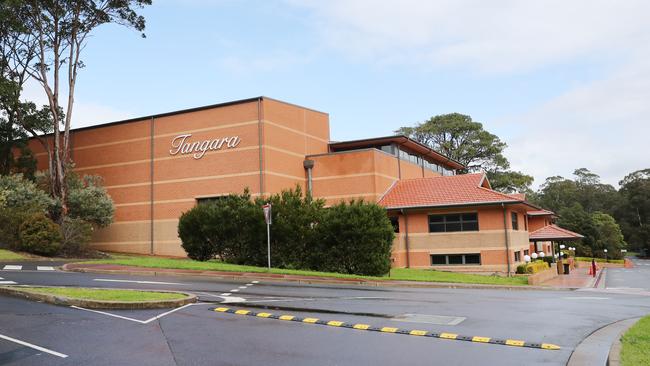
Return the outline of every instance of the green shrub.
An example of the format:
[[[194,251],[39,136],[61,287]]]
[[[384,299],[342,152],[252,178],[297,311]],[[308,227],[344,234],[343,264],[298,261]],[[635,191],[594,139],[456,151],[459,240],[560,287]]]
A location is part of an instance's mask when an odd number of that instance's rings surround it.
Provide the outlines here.
[[[549,265],[546,261],[540,260],[536,260],[536,261],[525,264],[518,265],[516,271],[517,274],[534,274],[545,270],[551,267]]]
[[[38,213],[29,217],[21,224],[19,233],[20,241],[20,250],[38,255],[51,256],[56,255],[61,247],[62,238],[59,226],[42,213]]]
[[[390,256],[394,233],[393,228],[387,215],[385,209],[376,204],[359,201],[352,201],[348,203],[340,203],[327,209],[322,220],[317,227],[317,241],[314,246],[312,266],[319,270],[353,274],[377,276],[387,274],[390,268]]]
[[[279,194],[275,194],[267,199],[257,198],[256,202],[259,212],[262,212],[262,204],[272,203],[271,247],[271,260],[273,267],[295,269],[309,268],[310,255],[312,254],[315,240],[315,225],[322,220],[324,212],[324,200],[313,200],[309,195],[303,196],[301,187],[297,186],[294,190],[284,190]],[[262,231],[262,236],[259,241],[266,243],[266,231]]]
[[[241,195],[228,195],[214,201],[200,204],[181,215],[178,228],[178,234],[182,241],[182,246],[190,258],[203,261],[218,257],[225,261],[240,264],[261,265],[266,262],[266,240],[262,241],[261,231],[264,231],[263,214],[259,208],[251,201],[248,191]]]
[[[65,217],[61,226],[62,244],[61,253],[67,256],[70,256],[78,254],[82,254],[87,251],[87,245],[91,239],[93,228],[91,224],[83,220]]]

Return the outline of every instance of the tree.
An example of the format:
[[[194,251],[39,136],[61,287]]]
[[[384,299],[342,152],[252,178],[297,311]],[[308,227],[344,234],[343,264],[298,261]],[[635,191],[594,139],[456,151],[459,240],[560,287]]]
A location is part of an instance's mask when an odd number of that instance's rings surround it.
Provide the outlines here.
[[[619,182],[620,188],[621,203],[616,211],[616,216],[620,223],[627,242],[635,249],[646,249],[650,254],[650,169],[645,169],[631,173],[626,176]]]
[[[141,32],[145,29],[145,19],[134,10],[151,4],[151,0],[3,0],[0,4],[0,13],[7,28],[4,32],[3,55],[18,73],[23,73],[37,81],[42,87],[47,97],[51,119],[52,135],[44,145],[48,156],[51,195],[63,203],[61,219],[67,212],[67,189],[65,184],[67,169],[71,164],[70,147],[70,130],[73,113],[75,88],[79,70],[84,67],[80,56],[88,41],[91,34],[98,26],[109,23],[121,24]],[[62,83],[67,86],[67,97],[64,104],[60,100]],[[61,112],[65,104],[65,113]]]
[[[626,245],[623,235],[619,226],[613,217],[605,213],[599,212],[595,212],[592,216],[596,231],[596,236],[594,242],[594,249],[601,251],[608,250],[606,257],[618,259],[618,258],[622,258],[621,249],[625,249]]]
[[[499,139],[499,137],[485,130],[480,122],[473,121],[470,116],[457,113],[436,115],[425,122],[417,124],[413,127],[401,127],[396,132],[410,137],[459,162],[467,167],[464,172],[486,171],[494,189],[510,193],[517,191],[522,192],[529,191],[534,178],[520,172],[510,171],[510,165],[503,152],[508,145]]]

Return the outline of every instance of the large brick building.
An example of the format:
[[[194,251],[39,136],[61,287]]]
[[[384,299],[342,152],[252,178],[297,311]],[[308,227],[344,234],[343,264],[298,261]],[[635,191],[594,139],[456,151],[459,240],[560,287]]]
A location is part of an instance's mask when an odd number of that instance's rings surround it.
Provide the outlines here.
[[[393,257],[394,266],[428,267],[442,265],[451,267],[457,264],[493,271],[505,271],[521,257],[513,254],[528,248],[525,213],[533,207],[518,199],[492,191],[484,175],[455,176],[455,170],[464,168],[461,164],[402,135],[343,142],[330,142],[329,116],[325,113],[264,97],[250,99],[149,116],[73,130],[71,134],[72,158],[78,173],[100,175],[115,204],[115,223],[94,233],[92,247],[110,251],[175,256],[185,256],[177,231],[178,217],[200,201],[249,189],[253,196],[264,196],[299,185],[330,204],[355,197],[384,204],[401,230],[395,242]],[[487,205],[463,198],[472,192],[461,190],[473,185],[492,202]],[[38,143],[31,141],[31,147],[38,159],[40,169],[47,169],[47,155]],[[452,233],[455,223],[458,214],[461,228],[474,228],[473,232]],[[441,197],[451,193],[462,198],[447,206]],[[424,207],[411,207],[411,198],[434,204]],[[519,228],[511,228],[515,213],[519,219]]]

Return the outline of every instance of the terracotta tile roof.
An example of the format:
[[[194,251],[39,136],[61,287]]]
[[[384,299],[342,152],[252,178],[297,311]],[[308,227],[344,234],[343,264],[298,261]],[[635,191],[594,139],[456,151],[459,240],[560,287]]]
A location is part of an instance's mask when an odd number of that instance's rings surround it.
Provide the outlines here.
[[[552,224],[539,229],[529,234],[530,241],[545,241],[543,240],[551,241],[549,240],[565,241],[578,240],[584,237],[583,235],[576,233],[560,227],[554,224]]]
[[[554,215],[556,214],[552,211],[547,210],[543,209],[539,209],[541,210],[537,210],[529,211],[528,210],[527,215],[532,216],[541,216],[550,215]]]
[[[519,200],[526,201],[526,194],[524,193],[512,193],[514,194],[510,194],[510,196],[514,197],[514,198]]]
[[[380,200],[379,204],[387,208],[428,207],[453,206],[498,203],[518,203],[523,201],[506,194],[504,194],[481,186],[487,178],[482,173],[411,179],[398,180]]]

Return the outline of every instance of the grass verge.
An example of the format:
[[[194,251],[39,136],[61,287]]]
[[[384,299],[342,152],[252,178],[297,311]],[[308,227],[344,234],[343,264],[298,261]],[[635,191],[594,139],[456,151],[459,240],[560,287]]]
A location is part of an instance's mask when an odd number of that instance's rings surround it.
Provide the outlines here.
[[[613,263],[624,264],[624,259],[611,259],[607,260],[603,258],[595,258],[595,261],[599,263],[605,263],[603,262]],[[591,262],[593,258],[589,257],[577,257],[575,258],[577,261],[586,262]]]
[[[624,366],[650,365],[650,316],[645,316],[625,333],[621,339],[622,346],[621,357],[621,364]]]
[[[19,289],[29,292],[34,293],[54,295],[83,300],[108,301],[139,302],[145,301],[168,300],[174,300],[184,298],[186,295],[179,293],[157,292],[110,289],[71,288],[29,287],[22,287]]]
[[[9,250],[4,249],[0,249],[0,260],[21,260],[28,259],[27,257]]]
[[[412,281],[478,284],[513,285],[527,285],[527,277],[510,277],[490,276],[419,269],[391,269],[390,276],[374,277],[325,272],[272,268],[270,273],[279,274],[355,279],[378,280],[399,280]],[[121,255],[109,260],[102,260],[86,261],[81,263],[113,264],[152,268],[184,269],[193,270],[238,272],[269,273],[265,267],[259,267],[224,263],[216,260],[201,262],[188,259],[175,259],[154,257],[132,256]]]

